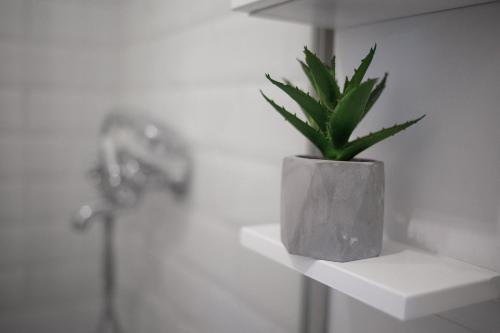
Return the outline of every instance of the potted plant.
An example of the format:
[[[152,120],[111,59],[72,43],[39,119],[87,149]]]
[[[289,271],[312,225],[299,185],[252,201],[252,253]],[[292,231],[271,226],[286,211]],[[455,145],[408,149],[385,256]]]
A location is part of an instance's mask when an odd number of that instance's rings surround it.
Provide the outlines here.
[[[305,47],[305,62],[299,61],[302,68],[318,98],[314,97],[287,82],[279,82],[266,73],[267,79],[293,99],[301,108],[308,121],[304,121],[273,101],[261,91],[267,102],[318,149],[323,157],[303,156],[292,156],[284,158],[282,170],[281,207],[281,239],[289,253],[320,259],[342,262],[378,256],[382,247],[384,204],[384,167],[381,161],[354,158],[361,152],[375,144],[405,129],[421,120],[425,115],[413,120],[374,132],[362,137],[349,141],[353,131],[371,109],[385,88],[387,72],[382,79],[363,79],[376,51],[376,45],[361,62],[351,78],[346,77],[344,85],[340,88],[335,77],[335,56],[327,65]]]

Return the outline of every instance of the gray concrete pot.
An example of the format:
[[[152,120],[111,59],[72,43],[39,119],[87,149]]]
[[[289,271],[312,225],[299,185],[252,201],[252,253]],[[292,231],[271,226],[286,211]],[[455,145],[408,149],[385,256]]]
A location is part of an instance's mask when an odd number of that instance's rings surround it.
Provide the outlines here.
[[[382,247],[384,204],[384,167],[382,162],[371,160],[333,161],[303,156],[293,156],[284,158],[282,172],[281,209],[281,240],[290,253],[319,259],[342,262],[378,256]]]

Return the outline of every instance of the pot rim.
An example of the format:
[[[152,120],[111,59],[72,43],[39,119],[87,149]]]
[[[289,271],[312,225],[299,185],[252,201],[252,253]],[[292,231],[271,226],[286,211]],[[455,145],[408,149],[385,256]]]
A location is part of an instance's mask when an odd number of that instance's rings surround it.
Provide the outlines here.
[[[294,155],[286,157],[287,158],[293,158],[314,162],[334,163],[347,164],[363,164],[384,163],[381,161],[372,159],[362,158],[355,158],[351,160],[347,161],[333,160],[326,159],[318,156],[301,154],[299,155]]]

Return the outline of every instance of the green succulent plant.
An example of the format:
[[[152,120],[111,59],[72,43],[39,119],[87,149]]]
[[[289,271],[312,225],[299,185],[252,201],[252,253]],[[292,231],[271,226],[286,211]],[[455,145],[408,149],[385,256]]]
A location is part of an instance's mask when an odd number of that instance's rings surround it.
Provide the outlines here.
[[[382,93],[386,84],[387,72],[381,80],[375,79],[363,79],[374,56],[376,49],[376,44],[361,62],[351,78],[346,77],[342,91],[340,88],[335,77],[335,56],[331,60],[330,65],[324,63],[312,52],[304,47],[305,62],[298,60],[314,91],[317,99],[285,80],[284,83],[273,79],[270,75],[266,73],[266,78],[274,85],[281,89],[299,105],[307,118],[307,122],[301,119],[273,101],[261,91],[263,96],[275,110],[319,149],[325,159],[346,161],[353,159],[356,155],[375,144],[405,129],[421,120],[425,115],[413,120],[392,126],[349,141],[354,130],[368,113]]]

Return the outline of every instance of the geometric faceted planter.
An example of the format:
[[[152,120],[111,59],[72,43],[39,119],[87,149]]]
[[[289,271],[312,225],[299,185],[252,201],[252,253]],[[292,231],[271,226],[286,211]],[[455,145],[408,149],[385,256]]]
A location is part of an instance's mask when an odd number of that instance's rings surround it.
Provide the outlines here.
[[[336,161],[304,156],[292,156],[284,158],[282,172],[281,203],[281,239],[289,253],[324,260],[343,262],[379,256],[382,247],[384,206],[384,164],[380,161],[356,159],[349,161]]]

